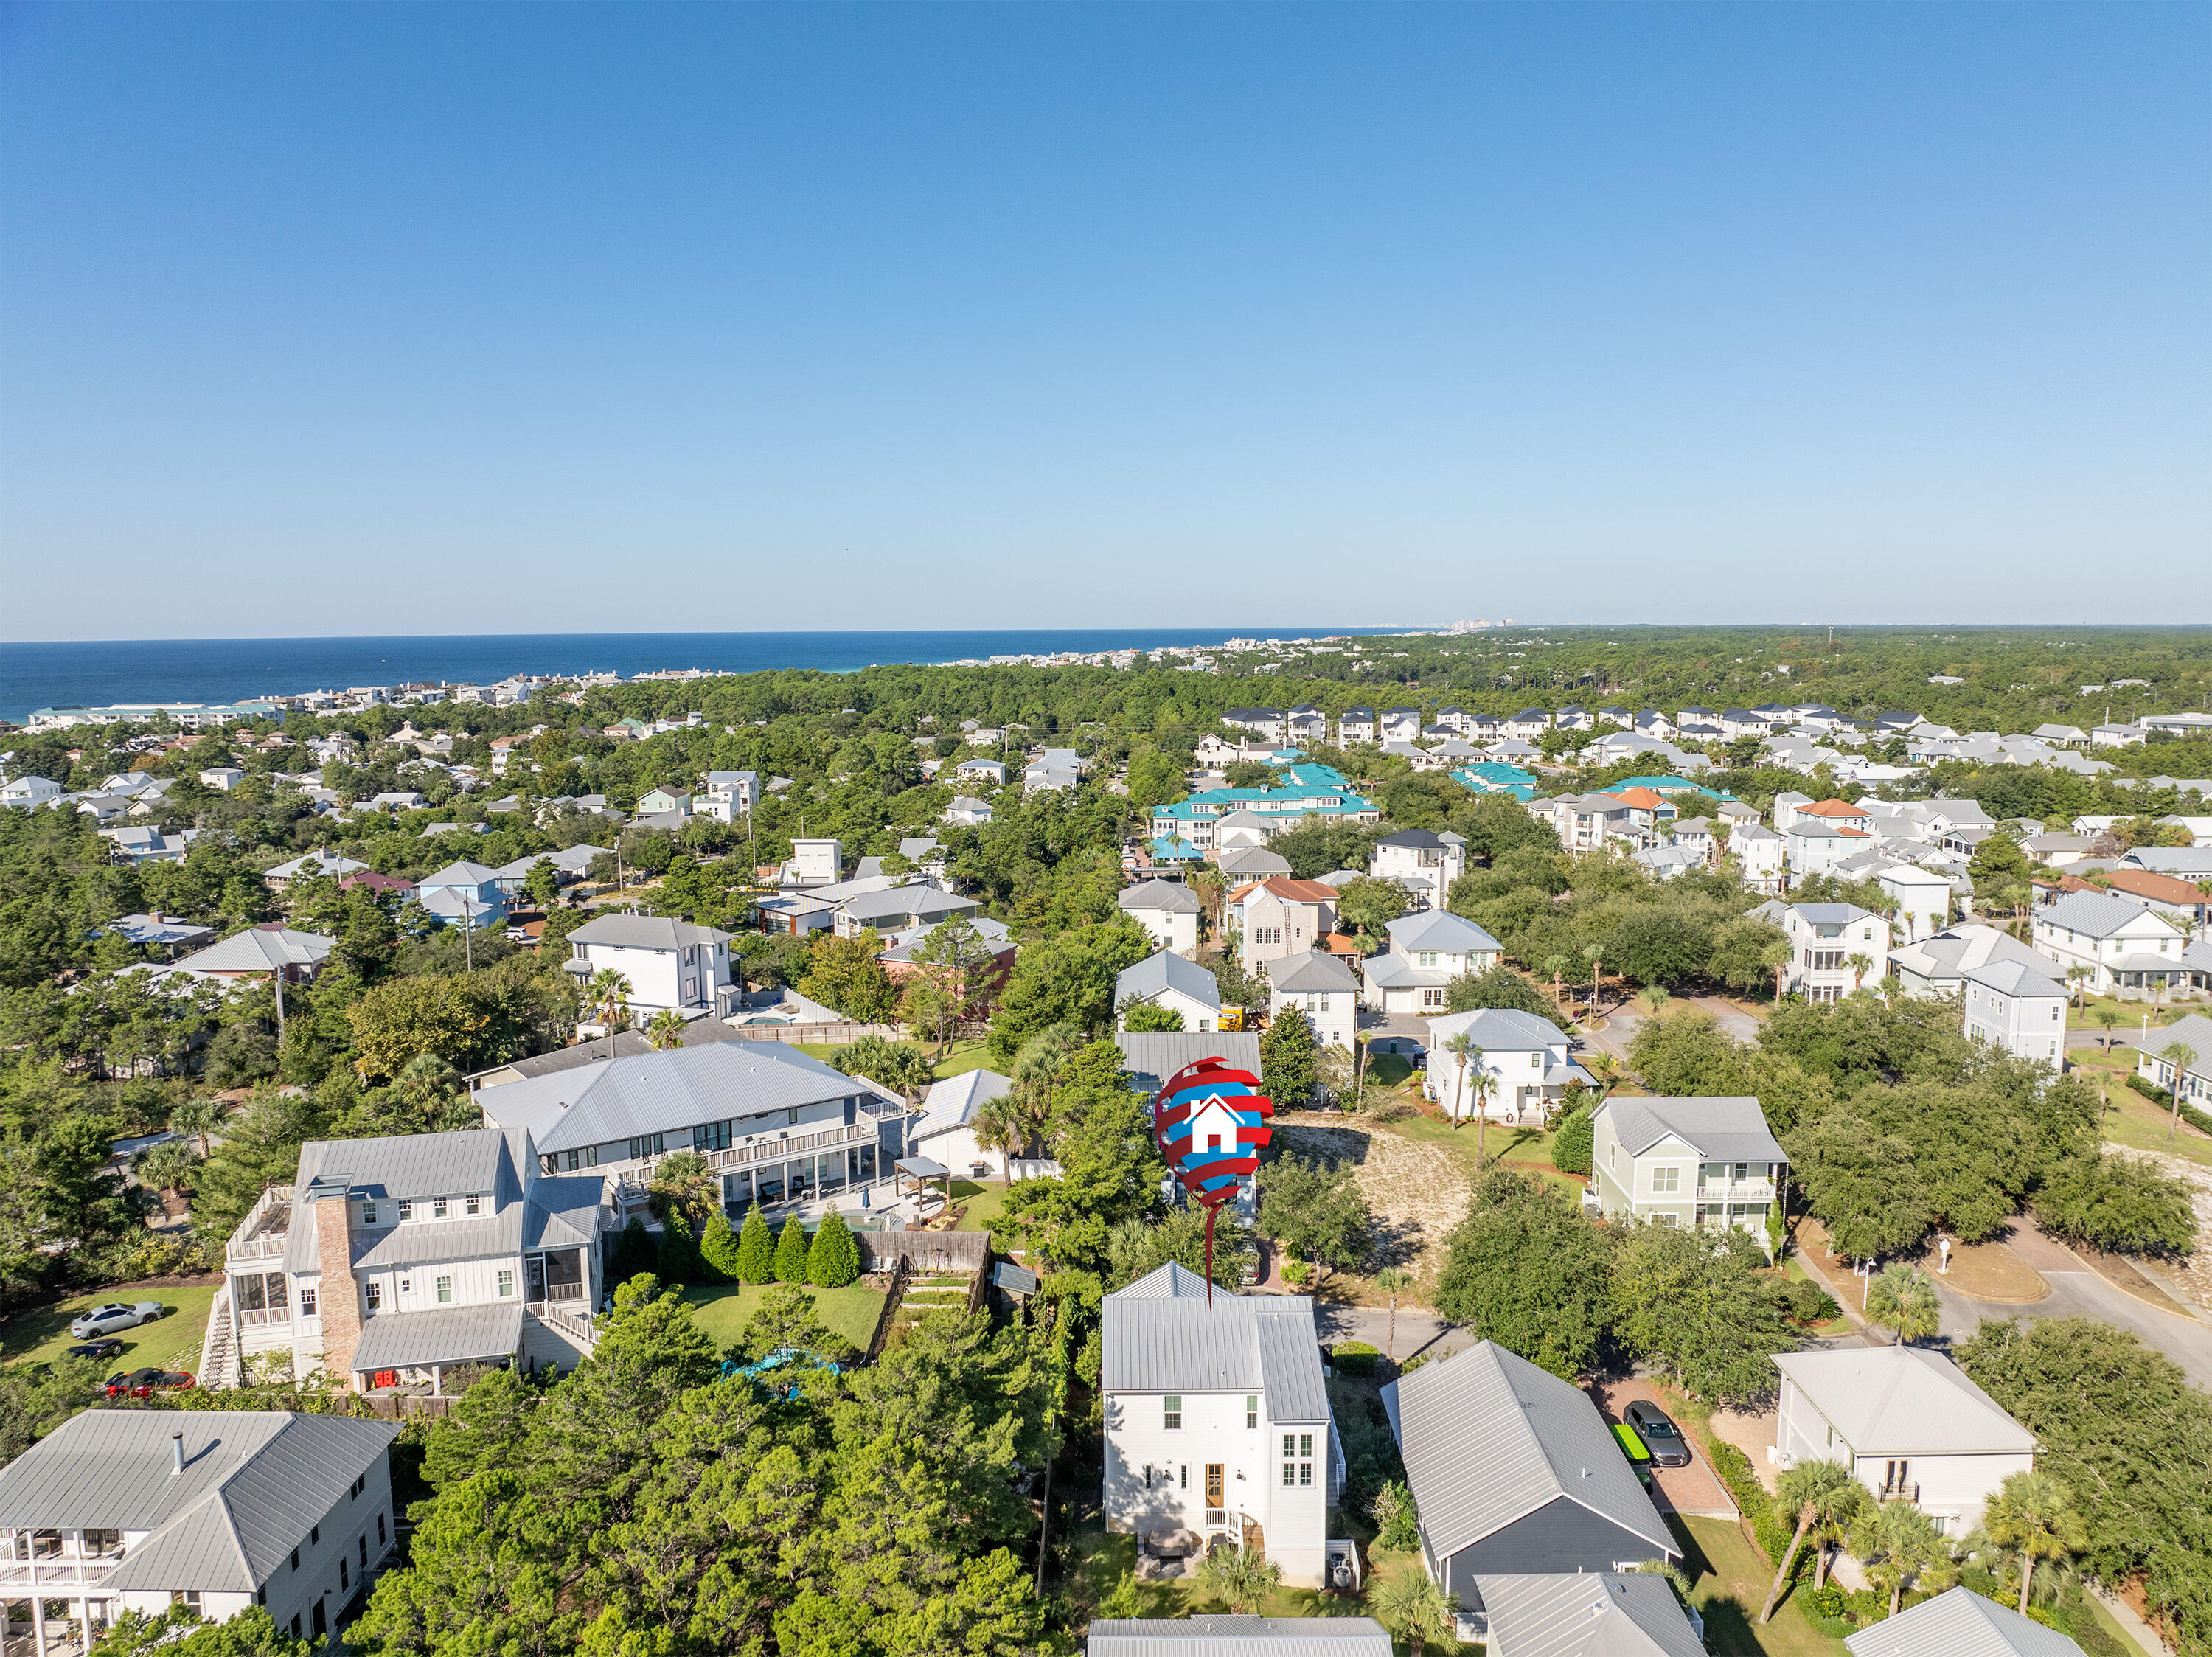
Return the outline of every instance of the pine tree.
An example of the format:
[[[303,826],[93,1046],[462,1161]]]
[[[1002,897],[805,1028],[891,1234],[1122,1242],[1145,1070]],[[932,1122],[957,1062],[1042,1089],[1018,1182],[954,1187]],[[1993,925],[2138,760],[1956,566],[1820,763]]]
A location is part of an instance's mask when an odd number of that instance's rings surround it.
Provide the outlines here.
[[[774,1278],[780,1282],[803,1284],[807,1281],[807,1265],[810,1240],[799,1218],[795,1215],[785,1222],[778,1239],[774,1261]]]
[[[687,1219],[679,1213],[672,1211],[664,1221],[664,1229],[659,1247],[656,1270],[663,1284],[672,1287],[699,1283],[706,1276],[705,1264]]]
[[[749,1284],[763,1284],[775,1281],[775,1239],[759,1207],[750,1209],[738,1240],[738,1280]]]
[[[1267,1092],[1280,1109],[1299,1109],[1310,1102],[1317,1079],[1319,1055],[1311,1022],[1304,1010],[1291,1005],[1275,1014],[1260,1043],[1262,1075]]]
[[[824,1216],[807,1254],[807,1281],[818,1287],[828,1288],[842,1288],[854,1282],[859,1275],[860,1262],[857,1243],[842,1217],[833,1206]]]
[[[718,1209],[709,1220],[700,1242],[699,1252],[708,1270],[720,1282],[741,1282],[741,1252],[738,1236],[724,1210]]]
[[[641,1217],[633,1215],[618,1234],[613,1248],[609,1275],[614,1283],[626,1282],[637,1275],[655,1273],[658,1264],[658,1253]]]

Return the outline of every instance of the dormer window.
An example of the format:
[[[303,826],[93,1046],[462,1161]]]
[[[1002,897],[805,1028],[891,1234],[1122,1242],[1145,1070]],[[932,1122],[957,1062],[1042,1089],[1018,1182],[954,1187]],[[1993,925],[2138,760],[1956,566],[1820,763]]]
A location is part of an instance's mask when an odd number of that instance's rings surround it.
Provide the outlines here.
[[[448,1216],[448,1199],[443,1196],[433,1198],[432,1218],[441,1220]]]
[[[378,1223],[378,1210],[375,1203],[372,1200],[364,1202],[362,1205],[362,1217],[363,1225],[374,1225]]]
[[[397,1205],[398,1222],[406,1222],[412,1218],[413,1199],[399,1199]]]
[[[473,1216],[479,1215],[481,1211],[481,1195],[472,1193],[465,1197],[465,1211],[467,1215]]]

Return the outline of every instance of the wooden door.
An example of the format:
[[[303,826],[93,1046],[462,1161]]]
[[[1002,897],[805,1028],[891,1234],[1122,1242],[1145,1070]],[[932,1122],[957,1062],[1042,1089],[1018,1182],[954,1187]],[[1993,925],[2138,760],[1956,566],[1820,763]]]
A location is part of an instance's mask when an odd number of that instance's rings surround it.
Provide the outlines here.
[[[1224,1507],[1224,1464],[1206,1464],[1205,1467],[1205,1497],[1206,1507],[1218,1508]]]

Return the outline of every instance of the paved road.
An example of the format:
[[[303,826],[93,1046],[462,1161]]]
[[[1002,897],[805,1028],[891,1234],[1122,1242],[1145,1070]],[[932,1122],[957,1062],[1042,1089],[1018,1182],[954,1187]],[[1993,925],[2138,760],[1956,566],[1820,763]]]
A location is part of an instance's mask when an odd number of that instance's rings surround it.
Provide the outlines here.
[[[1984,1322],[2008,1318],[2081,1317],[2096,1319],[2130,1331],[2174,1361],[2196,1386],[2212,1392],[2212,1327],[2201,1321],[2164,1313],[2112,1286],[2092,1271],[2043,1270],[2051,1293],[2043,1301],[2020,1306],[1972,1301],[1951,1292],[1938,1276],[1934,1278],[1942,1306],[1941,1334],[1954,1342],[1972,1337]]]

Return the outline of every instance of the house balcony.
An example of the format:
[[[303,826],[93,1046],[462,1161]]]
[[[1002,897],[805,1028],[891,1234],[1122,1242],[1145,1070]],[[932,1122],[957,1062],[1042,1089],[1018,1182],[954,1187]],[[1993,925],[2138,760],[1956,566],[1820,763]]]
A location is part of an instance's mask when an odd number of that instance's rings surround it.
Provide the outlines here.
[[[1696,1197],[1699,1202],[1771,1203],[1776,1197],[1775,1182],[1764,1179],[1747,1179],[1743,1180],[1698,1181],[1696,1189]]]
[[[781,1162],[795,1156],[849,1146],[877,1144],[883,1122],[903,1119],[909,1112],[871,1100],[863,1100],[859,1119],[852,1124],[835,1123],[817,1130],[793,1130],[752,1138],[724,1149],[706,1151],[682,1148],[621,1167],[617,1171],[618,1202],[641,1202],[660,1162],[669,1155],[684,1154],[699,1155],[714,1173],[745,1172]]]
[[[264,1268],[272,1264],[282,1265],[289,1244],[289,1228],[295,1193],[293,1187],[279,1186],[265,1191],[226,1246],[226,1262],[230,1267]]]

